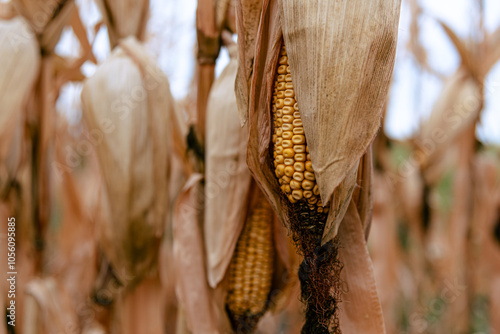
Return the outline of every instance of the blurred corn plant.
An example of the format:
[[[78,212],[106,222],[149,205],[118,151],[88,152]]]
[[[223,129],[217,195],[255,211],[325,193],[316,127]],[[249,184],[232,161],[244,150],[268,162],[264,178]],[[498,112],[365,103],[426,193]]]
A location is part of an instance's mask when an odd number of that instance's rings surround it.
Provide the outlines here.
[[[443,87],[428,119],[424,120],[416,133],[408,141],[400,142],[389,138],[382,132],[374,143],[376,162],[375,180],[376,198],[374,213],[374,233],[371,246],[377,279],[385,317],[389,333],[485,332],[499,330],[494,320],[498,311],[495,283],[498,279],[498,267],[493,263],[500,253],[494,232],[498,219],[498,169],[493,167],[498,159],[498,148],[485,146],[476,138],[476,130],[485,103],[486,75],[500,58],[498,43],[500,31],[488,32],[483,26],[483,6],[478,6],[479,19],[473,35],[467,40],[460,38],[447,24],[438,21],[460,56],[461,63],[454,74],[443,78]],[[419,43],[419,17],[425,14],[416,1],[411,1],[412,16],[410,52],[423,70],[435,75],[439,72],[428,64],[425,50]]]
[[[169,306],[169,297],[165,293],[173,283],[163,268],[170,263],[157,266],[159,259],[169,261],[171,255],[170,206],[176,196],[178,182],[183,179],[184,171],[183,167],[186,130],[183,117],[171,94],[168,80],[141,42],[148,16],[149,1],[136,2],[118,1],[97,2],[108,29],[110,44],[114,48],[110,56],[85,83],[82,92],[83,115],[89,132],[101,138],[101,143],[95,147],[104,185],[101,195],[101,215],[96,226],[98,245],[101,252],[99,271],[94,284],[94,301],[98,304],[110,307],[111,331],[123,333],[145,333],[161,331],[164,326],[163,317],[170,319],[171,315],[162,313]],[[142,311],[155,319],[146,326],[125,315]]]

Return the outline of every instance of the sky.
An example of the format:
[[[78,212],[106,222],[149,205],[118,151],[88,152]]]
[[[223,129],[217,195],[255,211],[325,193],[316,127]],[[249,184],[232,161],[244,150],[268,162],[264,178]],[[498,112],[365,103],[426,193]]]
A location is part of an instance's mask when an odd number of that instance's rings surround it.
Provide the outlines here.
[[[194,69],[196,36],[195,23],[196,0],[171,1],[159,0],[151,0],[151,15],[148,25],[149,38],[146,43],[149,50],[157,57],[159,65],[166,74],[171,84],[172,93],[176,99],[182,99],[187,93]],[[406,47],[409,36],[410,13],[407,1],[403,0],[400,21],[398,47],[393,84],[391,89],[388,112],[385,120],[386,130],[389,136],[398,139],[408,138],[418,127],[420,122],[428,116],[442,88],[442,81],[433,75],[419,69]],[[473,0],[419,0],[424,13],[421,19],[421,42],[427,52],[431,67],[446,76],[452,75],[460,64],[460,60],[453,46],[435,18],[445,21],[460,37],[468,38],[478,18],[470,13],[476,13]],[[477,134],[480,139],[487,143],[500,144],[500,66],[498,62],[486,79],[486,102]],[[82,85],[70,84],[64,87],[57,105],[57,109],[67,114],[71,121],[78,122],[80,118],[79,93]],[[95,37],[92,29],[88,30],[89,40],[95,40],[93,50],[100,63],[110,54],[106,29],[102,28]],[[491,33],[500,23],[500,0],[484,0],[485,8],[485,26]],[[76,0],[84,23],[90,27],[101,20],[100,14],[92,0]],[[67,28],[56,50],[60,55],[77,56],[80,51],[79,46],[71,30]],[[227,52],[223,49],[217,62],[216,72],[218,75],[229,61]],[[97,70],[95,65],[88,63],[82,68],[85,75],[90,76]]]

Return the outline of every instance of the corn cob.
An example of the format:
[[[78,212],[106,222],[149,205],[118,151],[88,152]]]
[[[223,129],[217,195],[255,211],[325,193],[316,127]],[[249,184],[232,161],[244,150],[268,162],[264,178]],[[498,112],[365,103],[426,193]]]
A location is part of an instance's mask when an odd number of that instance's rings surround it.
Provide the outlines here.
[[[316,181],[302,122],[294,91],[286,49],[283,43],[281,50],[275,76],[272,105],[273,125],[273,152],[275,173],[278,178],[281,190],[287,197],[292,204],[302,200],[307,201],[310,209],[315,209],[319,212],[327,212],[328,208],[323,206],[319,194],[319,188]]]
[[[229,290],[226,302],[232,321],[246,326],[254,327],[258,320],[264,313],[267,307],[269,294],[271,289],[273,270],[274,251],[272,241],[272,209],[267,201],[262,199],[258,201],[247,219],[237,244],[236,249],[231,262],[229,276]]]

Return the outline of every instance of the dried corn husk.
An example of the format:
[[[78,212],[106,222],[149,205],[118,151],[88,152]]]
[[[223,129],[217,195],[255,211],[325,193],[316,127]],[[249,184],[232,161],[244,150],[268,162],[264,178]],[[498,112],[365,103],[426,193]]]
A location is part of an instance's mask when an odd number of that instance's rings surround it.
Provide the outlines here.
[[[147,23],[149,8],[149,0],[98,0],[96,2],[102,14],[105,23],[107,27],[111,48],[115,47],[119,42],[120,39],[130,36],[134,36],[139,40],[143,40]]]
[[[462,67],[450,78],[446,81],[440,96],[434,106],[430,117],[422,126],[420,132],[415,140],[419,151],[419,163],[423,166],[427,166],[430,161],[436,162],[442,159],[435,159],[436,156],[442,154],[444,150],[449,150],[450,145],[454,142],[463,131],[478,120],[480,110],[482,109],[482,96],[481,89],[478,82]]]
[[[26,21],[19,16],[10,20],[0,20],[0,39],[2,46],[0,50],[0,61],[2,65],[0,69],[0,107],[1,111],[0,117],[0,192],[3,192],[8,178],[14,177],[21,161],[22,151],[23,123],[26,118],[26,106],[29,94],[33,91],[35,81],[39,73],[40,57],[37,42]]]
[[[173,221],[174,249],[174,258],[177,276],[176,292],[181,306],[185,311],[180,313],[185,316],[187,325],[192,333],[204,333],[211,334],[219,333],[217,320],[220,315],[213,299],[213,293],[208,284],[207,275],[204,260],[203,238],[200,223],[203,213],[203,202],[200,196],[202,175],[198,174],[191,174],[176,202]],[[178,326],[183,324],[178,322]]]
[[[394,62],[400,1],[378,1],[377,5],[360,1],[335,3],[324,1],[309,2],[305,3],[268,1],[264,6],[256,49],[256,54],[250,98],[250,127],[248,161],[250,167],[278,212],[283,212],[277,193],[277,182],[270,166],[268,150],[271,138],[270,103],[273,75],[283,34],[292,72],[301,115],[323,204],[332,203],[333,207],[329,215],[323,238],[323,244],[334,237],[350,199],[356,178],[358,162],[367,149],[380,125],[380,117],[388,89]],[[324,26],[332,27],[325,31]]]
[[[344,265],[341,276],[345,288],[347,292],[343,295],[340,316],[340,320],[341,328],[343,333],[359,333],[372,334],[385,333],[385,327],[382,312],[375,282],[375,278],[371,261],[365,241],[365,231],[357,211],[355,203],[351,202],[344,221],[340,226],[339,233],[339,237],[345,246],[340,249],[340,255]]]
[[[453,76],[446,81],[441,94],[433,109],[431,116],[423,125],[421,131],[416,139],[416,143],[421,159],[420,164],[425,168],[432,161],[441,161],[436,156],[442,156],[445,149],[448,150],[450,145],[458,139],[470,126],[478,121],[484,102],[483,82],[487,74],[495,63],[500,59],[500,48],[498,44],[500,37],[500,28],[491,35],[487,34],[483,40],[471,46],[457,36],[452,29],[443,22],[439,22],[456,48],[462,60],[462,65]]]
[[[109,205],[110,218],[99,226],[99,243],[105,255],[110,262],[117,278],[124,285],[130,285],[139,281],[154,263],[162,234],[168,202],[168,193],[167,180],[169,173],[169,157],[173,148],[172,134],[174,106],[167,79],[146,51],[134,38],[130,37],[122,41],[109,58],[100,66],[95,75],[86,81],[82,93],[82,103],[84,115],[90,131],[102,135],[102,141],[96,149],[106,188],[106,201]]]
[[[14,0],[13,2],[15,9],[29,21],[32,31],[37,35],[41,49],[48,53],[52,53],[58,41],[63,29],[73,15],[76,8],[74,1],[52,0],[43,1],[35,0]]]
[[[219,77],[214,83],[210,93],[207,108],[206,145],[205,158],[206,170],[205,199],[204,236],[207,253],[207,263],[208,279],[211,287],[215,288],[223,278],[232,256],[237,241],[245,220],[251,176],[245,161],[247,128],[240,128],[236,104],[236,99],[233,90],[237,68],[236,45],[231,45],[228,49],[231,59],[227,66]]]
[[[353,200],[356,204],[357,208],[365,234],[365,238],[368,239],[371,223],[373,207],[373,180],[372,182],[373,174],[372,150],[371,145],[366,154],[362,158],[359,165],[356,184],[358,185],[354,190],[352,197]]]
[[[262,10],[263,0],[240,0],[236,2],[236,25],[238,33],[238,49],[239,63],[235,87],[235,91],[237,98],[238,109],[242,126],[248,121],[249,109],[249,92],[251,84],[251,80],[253,73],[253,66],[255,59],[255,48],[257,40],[257,34]]]

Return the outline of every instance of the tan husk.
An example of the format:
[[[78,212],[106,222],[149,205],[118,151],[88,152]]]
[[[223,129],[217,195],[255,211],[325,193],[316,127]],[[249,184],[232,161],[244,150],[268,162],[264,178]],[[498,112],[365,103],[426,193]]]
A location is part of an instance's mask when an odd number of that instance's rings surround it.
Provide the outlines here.
[[[434,158],[445,150],[449,150],[450,143],[451,145],[463,131],[478,120],[480,110],[482,109],[481,96],[481,89],[478,82],[468,73],[464,67],[461,67],[455,74],[444,83],[443,89],[438,99],[434,105],[430,118],[421,126],[421,130],[415,140],[419,155],[420,163],[424,168],[431,162],[435,163],[442,160]]]
[[[111,47],[115,47],[118,43],[120,39],[130,36],[134,36],[139,40],[143,40],[146,28],[149,9],[149,0],[97,0],[96,2],[101,12],[107,28]]]
[[[377,292],[373,268],[366,244],[365,239],[365,231],[357,211],[355,203],[351,201],[343,223],[340,225],[339,236],[343,246],[339,249],[341,261],[344,265],[341,276],[346,292],[343,294],[340,315],[340,322],[343,333],[355,333],[374,334],[385,333],[385,329],[381,306]]]
[[[373,176],[372,147],[371,144],[367,152],[362,158],[359,164],[356,185],[352,197],[357,207],[360,218],[361,219],[362,227],[365,233],[365,239],[368,239],[373,211],[373,190],[372,192],[373,182],[372,180]]]
[[[82,93],[83,113],[91,134],[102,137],[96,149],[100,165],[104,178],[110,218],[98,226],[99,234],[99,243],[121,285],[133,285],[150,269],[156,257],[157,249],[163,232],[168,196],[169,157],[173,148],[171,137],[172,133],[173,101],[169,91],[168,80],[145,50],[133,37],[122,40],[112,54],[85,83]]]
[[[52,0],[45,1],[33,0],[14,0],[13,3],[17,11],[27,19],[38,38],[42,50],[49,53],[52,53],[58,41],[63,29],[71,18],[76,8],[74,1]]]
[[[213,288],[222,280],[230,261],[245,219],[251,178],[245,159],[247,128],[240,127],[233,87],[237,68],[236,45],[230,45],[229,50],[231,60],[220,76],[214,83],[209,96],[207,111],[205,163],[206,167],[204,237],[207,254],[207,267],[209,284]]]
[[[237,98],[238,110],[242,127],[247,123],[249,115],[249,93],[251,80],[253,72],[253,68],[258,28],[263,4],[264,0],[241,0],[236,2],[236,25],[238,33],[238,50],[239,64],[235,86],[235,90]]]
[[[10,20],[0,20],[0,40],[4,41],[0,53],[0,94],[0,189],[2,193],[7,178],[12,178],[19,167],[21,156],[20,157],[23,125],[26,115],[25,109],[29,95],[32,91],[39,72],[40,58],[37,42],[24,18],[18,17]]]
[[[192,333],[201,333],[214,334],[219,333],[217,320],[220,316],[213,297],[213,293],[208,284],[204,260],[203,240],[200,220],[203,215],[203,201],[200,195],[202,188],[201,182],[203,178],[201,174],[192,174],[186,183],[177,200],[175,205],[173,221],[173,250],[177,279],[176,292],[181,308],[186,311],[181,312],[186,318],[187,326]]]

